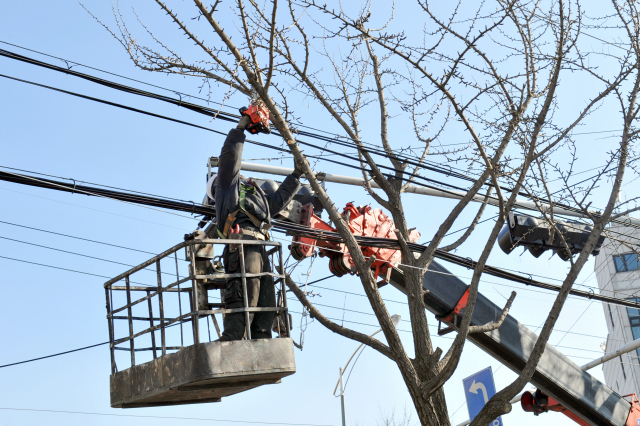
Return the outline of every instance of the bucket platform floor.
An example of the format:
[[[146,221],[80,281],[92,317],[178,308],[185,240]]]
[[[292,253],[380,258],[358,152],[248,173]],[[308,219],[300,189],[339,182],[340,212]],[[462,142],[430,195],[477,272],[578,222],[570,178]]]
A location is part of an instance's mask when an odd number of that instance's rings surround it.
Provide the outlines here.
[[[219,402],[222,398],[267,384],[280,383],[281,378],[294,374],[296,370],[292,340],[288,338],[203,343],[185,347],[178,351],[116,373],[110,376],[111,406],[115,408],[126,408],[160,406],[196,403]]]

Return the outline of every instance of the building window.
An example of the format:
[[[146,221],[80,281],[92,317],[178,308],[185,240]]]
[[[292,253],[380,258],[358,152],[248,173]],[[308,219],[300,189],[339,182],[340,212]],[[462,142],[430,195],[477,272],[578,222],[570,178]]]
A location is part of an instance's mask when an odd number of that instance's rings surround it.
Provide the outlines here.
[[[619,356],[621,368],[622,368],[622,372],[624,380],[626,381],[626,373],[625,371],[623,362],[621,356]]]
[[[639,269],[638,256],[636,253],[626,253],[628,254],[623,254],[619,256],[613,256],[615,267],[617,272],[624,272],[637,270]]]
[[[635,340],[640,339],[640,309],[633,308],[627,307],[627,311],[634,341]],[[631,298],[627,300],[634,302],[640,303],[640,298]],[[640,358],[640,348],[635,351]]]

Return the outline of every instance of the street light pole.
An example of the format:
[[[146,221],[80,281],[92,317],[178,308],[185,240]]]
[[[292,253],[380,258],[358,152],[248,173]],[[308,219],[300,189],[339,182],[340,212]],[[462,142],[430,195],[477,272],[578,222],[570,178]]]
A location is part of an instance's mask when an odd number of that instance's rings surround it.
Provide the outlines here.
[[[344,369],[340,368],[340,377],[339,381],[340,387],[341,409],[342,411],[342,426],[346,426],[346,415],[345,408],[344,391],[342,379],[343,374],[343,370]]]
[[[347,363],[344,368],[339,369],[340,374],[338,382],[335,387],[333,392],[334,397],[339,385],[340,389],[340,393],[342,412],[342,426],[346,426],[346,417],[345,406],[344,393],[343,380],[342,382],[343,375],[347,368],[349,364],[356,354],[364,344],[360,344],[349,359]],[[401,319],[401,315],[394,315],[390,318],[394,326],[397,327]],[[371,337],[378,333],[382,331],[382,329],[380,329],[375,332],[368,337]]]

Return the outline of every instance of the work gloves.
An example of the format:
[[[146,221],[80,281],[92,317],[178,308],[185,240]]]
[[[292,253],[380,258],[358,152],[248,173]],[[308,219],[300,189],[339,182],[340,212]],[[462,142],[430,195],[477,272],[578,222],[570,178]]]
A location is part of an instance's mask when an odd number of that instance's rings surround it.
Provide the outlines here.
[[[305,174],[302,163],[297,161],[298,160],[294,160],[294,164],[295,166],[294,170],[292,174],[299,178],[304,174]],[[308,162],[305,157],[304,162],[308,166],[309,166],[309,162]]]
[[[251,119],[249,116],[243,115],[239,121],[236,128],[244,131],[252,122],[251,123]]]

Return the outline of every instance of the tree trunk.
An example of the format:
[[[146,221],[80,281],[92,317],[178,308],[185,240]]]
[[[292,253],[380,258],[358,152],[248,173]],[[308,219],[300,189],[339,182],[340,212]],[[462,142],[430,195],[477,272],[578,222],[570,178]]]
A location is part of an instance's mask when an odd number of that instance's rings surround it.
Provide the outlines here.
[[[423,393],[418,386],[411,386],[407,383],[408,389],[414,403],[418,417],[422,426],[450,426],[449,417],[443,388],[438,389],[430,398],[424,398]]]

